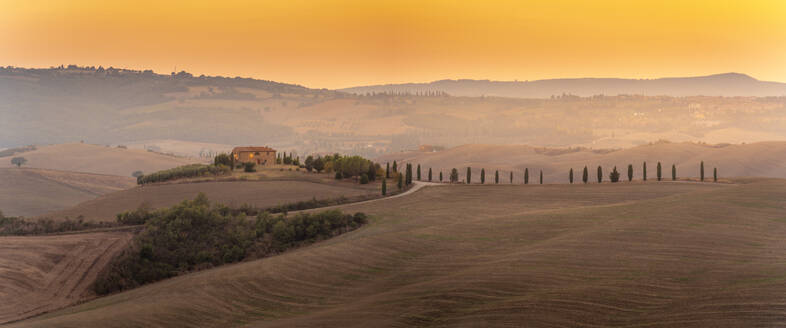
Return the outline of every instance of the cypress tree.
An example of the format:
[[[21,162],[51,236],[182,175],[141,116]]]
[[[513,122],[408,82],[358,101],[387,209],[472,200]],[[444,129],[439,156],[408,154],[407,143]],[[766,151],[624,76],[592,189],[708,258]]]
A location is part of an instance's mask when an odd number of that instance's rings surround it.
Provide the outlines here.
[[[417,180],[420,181],[421,181],[421,168],[420,164],[418,164],[417,169]]]
[[[644,162],[643,165],[643,181],[647,181],[647,169],[646,162]]]
[[[628,171],[627,175],[628,177],[628,181],[631,182],[633,177],[633,168],[632,164],[629,164],[628,167]]]
[[[717,182],[717,168],[714,168],[713,171],[713,182]]]
[[[513,173],[511,170],[510,175],[510,184],[513,184]]]
[[[468,167],[467,169],[466,180],[467,184],[471,184],[471,167]]]
[[[525,168],[524,179],[524,183],[527,184],[528,184],[529,178],[528,168]]]
[[[586,165],[583,170],[582,180],[584,184],[587,184],[588,182],[588,169]]]
[[[384,179],[382,181],[382,188],[381,186],[382,191],[382,195],[385,196],[386,194],[387,189],[386,182],[388,180]]]
[[[386,169],[385,178],[388,179],[390,178],[390,164],[388,161],[386,164]]]
[[[442,182],[443,182],[443,174],[441,170],[439,173],[439,181]]]
[[[701,161],[700,166],[700,179],[703,183],[704,179],[704,163],[705,162]]]
[[[429,168],[428,175],[428,181],[431,182],[432,182],[432,168]]]
[[[662,179],[662,171],[661,162],[658,162],[657,165],[656,171],[657,181],[661,181]]]
[[[367,174],[369,181],[375,181],[376,179],[377,172],[375,164],[373,162],[369,162],[369,168]]]
[[[571,168],[569,172],[569,180],[570,184],[573,184],[573,169]]]
[[[399,174],[398,175],[398,181],[397,186],[398,184],[398,189],[401,190],[403,189],[403,176]]]
[[[603,176],[602,171],[602,167],[600,166],[598,166],[597,171],[597,177],[598,183],[602,183]]]
[[[406,171],[405,182],[408,187],[412,182],[412,177],[413,179],[412,172],[412,165],[411,163],[407,163],[406,166]]]
[[[457,170],[458,169],[454,168],[451,170],[450,179],[450,183],[457,183],[459,179],[459,175]]]
[[[676,166],[674,163],[672,166],[672,180],[675,181],[676,181],[676,174],[677,176],[676,171]]]
[[[539,181],[542,186],[543,183],[543,174],[541,169],[540,174],[540,176]]]
[[[499,172],[497,169],[495,172],[495,184],[499,184]]]
[[[392,167],[392,171],[396,173],[398,173],[397,166],[397,162],[394,160]]]
[[[481,178],[481,184],[484,184],[485,182],[485,170],[483,167],[481,170],[480,180]]]

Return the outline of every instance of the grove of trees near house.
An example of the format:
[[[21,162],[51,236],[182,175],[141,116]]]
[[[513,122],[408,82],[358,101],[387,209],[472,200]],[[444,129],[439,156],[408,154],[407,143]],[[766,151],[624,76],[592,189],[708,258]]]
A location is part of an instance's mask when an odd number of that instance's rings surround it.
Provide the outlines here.
[[[222,165],[191,164],[148,174],[137,177],[137,184],[141,185],[178,179],[208,176],[217,176],[228,175],[232,172],[229,167]]]

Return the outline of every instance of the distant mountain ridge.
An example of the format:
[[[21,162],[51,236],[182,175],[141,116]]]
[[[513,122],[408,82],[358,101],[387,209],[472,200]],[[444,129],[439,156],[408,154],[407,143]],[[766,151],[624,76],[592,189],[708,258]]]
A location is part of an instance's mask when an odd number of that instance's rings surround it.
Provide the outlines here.
[[[418,93],[438,91],[445,92],[453,96],[466,96],[470,97],[491,96],[522,98],[547,98],[558,95],[567,94],[579,96],[607,95],[688,96],[754,96],[758,97],[775,96],[786,96],[786,83],[761,81],[742,73],[725,73],[713,75],[692,77],[670,77],[654,79],[588,78],[550,79],[530,81],[500,81],[463,79],[457,80],[442,80],[426,83],[415,83],[360,86],[337,90],[356,94],[375,93]]]

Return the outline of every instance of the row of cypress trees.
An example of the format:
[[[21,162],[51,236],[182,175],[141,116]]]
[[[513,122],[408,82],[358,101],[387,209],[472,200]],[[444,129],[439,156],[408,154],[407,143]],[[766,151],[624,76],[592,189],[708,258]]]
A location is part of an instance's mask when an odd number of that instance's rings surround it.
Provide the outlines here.
[[[398,175],[398,189],[401,190],[412,183],[413,175],[413,165],[407,162],[404,175],[398,174],[398,166],[395,160],[392,166],[393,171]],[[614,183],[619,182],[621,176],[615,165],[609,175],[609,180]],[[448,179],[452,183],[457,183],[459,178],[457,169],[453,168]],[[589,183],[589,171],[587,166],[584,166],[582,174],[582,183]],[[656,175],[657,181],[662,181],[662,164],[658,161],[656,169]],[[602,166],[598,166],[596,175],[598,184],[603,182],[603,170]],[[633,180],[634,172],[633,165],[629,164],[627,168],[627,177],[629,182]],[[467,166],[466,177],[466,183],[471,185],[472,177],[472,168]],[[704,162],[700,162],[700,181],[705,182],[705,175]],[[486,176],[485,167],[480,170],[480,184],[486,184]],[[671,168],[671,177],[672,181],[677,181],[677,175],[676,166],[674,163]],[[643,181],[647,181],[647,164],[645,161],[642,166],[642,177]],[[414,174],[419,182],[422,178],[420,164],[418,164]],[[529,169],[525,167],[524,176],[524,184],[529,184]],[[500,181],[499,169],[494,172],[494,183],[499,185]],[[387,190],[387,186],[386,179],[382,180],[382,194],[386,196]],[[572,167],[569,171],[569,183],[574,184],[574,172]],[[386,169],[386,178],[390,178],[391,165],[387,162]],[[430,183],[433,177],[432,168],[429,168],[427,178]],[[717,182],[718,177],[717,172],[717,168],[713,168],[713,181]],[[543,184],[543,171],[540,169],[539,178],[539,184]],[[511,170],[508,181],[512,184],[514,176]],[[439,181],[443,182],[443,174],[441,170],[439,173]]]
[[[620,178],[620,174],[615,165],[612,171],[609,175],[610,182],[618,182]],[[657,181],[663,181],[661,162],[657,162],[656,175]],[[627,170],[627,177],[629,182],[633,180],[634,172],[633,165],[629,163]],[[589,177],[587,165],[583,168],[582,181],[584,184],[588,183]],[[596,175],[598,183],[602,183],[603,179],[603,170],[601,166],[598,166]],[[701,160],[700,167],[700,181],[705,182],[705,175],[704,162]],[[644,161],[642,168],[642,180],[647,182],[647,163]],[[677,173],[676,166],[674,163],[671,168],[671,177],[672,181],[677,181]],[[569,181],[572,185],[574,181],[574,175],[572,167],[569,171]],[[713,168],[713,181],[717,182],[718,177],[717,172],[717,168]]]

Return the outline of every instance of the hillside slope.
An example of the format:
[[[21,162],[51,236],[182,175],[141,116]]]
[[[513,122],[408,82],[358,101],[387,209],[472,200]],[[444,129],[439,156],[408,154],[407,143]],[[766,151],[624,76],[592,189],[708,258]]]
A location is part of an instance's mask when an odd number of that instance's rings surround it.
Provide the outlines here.
[[[394,153],[377,158],[380,163],[391,162],[420,164],[425,172],[433,167],[435,180],[440,169],[447,180],[451,167],[459,170],[460,179],[464,179],[467,166],[474,168],[473,182],[479,182],[479,171],[483,167],[492,178],[495,170],[500,170],[501,183],[509,183],[509,172],[514,172],[514,183],[522,183],[525,168],[529,168],[530,183],[537,183],[538,171],[543,170],[545,183],[568,183],[568,171],[573,168],[576,181],[580,181],[583,167],[587,165],[591,181],[596,181],[597,166],[603,166],[604,180],[608,181],[608,174],[615,165],[621,173],[623,178],[627,180],[627,164],[634,165],[634,180],[641,180],[643,161],[648,163],[648,179],[655,180],[657,161],[661,162],[663,167],[662,176],[666,179],[671,179],[671,164],[676,164],[678,177],[698,177],[700,162],[705,161],[705,177],[711,177],[713,168],[718,167],[720,177],[738,177],[749,176],[786,178],[786,142],[764,142],[735,145],[708,145],[692,143],[675,143],[661,142],[653,144],[613,151],[582,149],[551,149],[521,145],[465,145],[438,152],[406,152]],[[494,180],[487,175],[487,183]]]
[[[25,168],[0,168],[0,210],[7,216],[36,216],[52,211],[64,209],[108,193],[130,188],[136,185],[135,179],[128,177],[41,169]]]
[[[28,160],[24,167],[102,174],[130,177],[132,173],[138,170],[149,173],[174,167],[198,162],[199,160],[190,158],[170,156],[137,149],[127,149],[80,143],[72,143],[68,144],[62,144],[38,146],[36,150],[29,151],[14,155],[23,157]],[[0,163],[0,167],[14,167],[10,162],[10,157],[2,157]]]
[[[434,327],[475,326],[564,326],[583,327],[640,325],[696,327],[775,326],[786,316],[786,270],[784,206],[786,181],[758,180],[745,185],[671,183],[603,185],[489,186],[428,187],[410,196],[356,206],[344,206],[347,211],[363,211],[375,215],[369,226],[283,255],[190,274],[68,308],[12,325],[18,327],[103,326],[198,326],[311,327],[425,326]]]
[[[0,237],[0,300],[0,324],[25,318],[64,307],[90,298],[95,296],[89,288],[99,272],[117,253],[121,251],[133,235],[129,232],[105,232],[101,233],[74,234],[51,236]]]
[[[177,183],[140,186],[107,194],[66,209],[50,212],[43,215],[55,219],[83,216],[87,221],[107,221],[114,222],[116,214],[135,209],[144,204],[153,208],[167,207],[195,197],[201,192],[206,194],[210,200],[235,207],[247,204],[262,208],[300,201],[306,201],[314,199],[333,199],[341,197],[352,197],[379,193],[376,185],[361,185],[350,182],[332,182],[324,183],[298,179],[286,179],[280,180],[272,179],[265,181],[228,181],[189,183]]]

